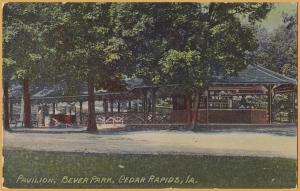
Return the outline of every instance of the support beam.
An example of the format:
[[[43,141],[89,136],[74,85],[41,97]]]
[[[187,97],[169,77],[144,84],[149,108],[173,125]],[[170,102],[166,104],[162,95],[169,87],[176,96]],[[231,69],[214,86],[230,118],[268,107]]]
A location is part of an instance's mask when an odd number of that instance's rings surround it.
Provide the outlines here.
[[[55,103],[52,103],[52,114],[55,115],[55,111],[56,105]]]
[[[272,85],[268,85],[268,123],[270,123],[271,125],[272,121],[272,87],[273,87]]]
[[[156,93],[157,89],[152,89],[152,97],[151,95],[152,99],[152,106],[151,104],[152,108],[152,117],[153,115],[152,120],[155,121],[156,119],[156,102],[157,98],[156,97]]]
[[[172,97],[173,109],[174,110],[178,110],[177,102],[177,98],[178,97],[174,96]]]
[[[9,114],[10,116],[10,120],[13,120],[13,103],[14,102],[10,101],[10,107],[9,112],[10,110]]]
[[[131,111],[131,101],[129,99],[128,104],[128,111]]]
[[[103,99],[103,107],[105,115],[105,119],[107,119],[108,115],[108,100],[107,99]]]
[[[10,127],[9,118],[9,90],[8,92],[9,86],[9,80],[7,79],[5,79],[4,88],[4,95],[3,95],[5,99],[4,100],[4,127],[7,131]],[[6,74],[8,74],[7,71]]]
[[[118,113],[120,113],[120,100],[118,100],[117,104],[118,104],[117,108],[118,106]]]
[[[114,100],[112,98],[110,101],[110,110],[112,114],[113,112],[113,104]]]
[[[148,109],[147,104],[148,106],[147,99],[147,90],[144,90],[143,93],[143,104],[144,118],[144,122],[147,123],[148,123],[148,118],[147,120],[148,116]]]
[[[294,91],[290,93],[291,95],[291,121],[292,123],[295,122],[295,95]]]
[[[207,88],[206,102],[206,122],[208,125],[209,121],[209,91]]]
[[[104,113],[106,113],[106,101],[107,100],[103,99],[102,104],[102,108]]]

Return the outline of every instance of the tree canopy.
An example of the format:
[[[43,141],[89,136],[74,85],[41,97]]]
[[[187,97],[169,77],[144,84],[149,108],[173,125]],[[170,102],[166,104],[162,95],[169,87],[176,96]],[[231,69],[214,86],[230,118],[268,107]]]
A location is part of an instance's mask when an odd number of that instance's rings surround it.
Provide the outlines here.
[[[121,91],[124,78],[141,78],[147,85],[176,83],[182,85],[188,93],[200,95],[199,93],[207,83],[208,76],[222,72],[228,75],[234,75],[245,67],[254,59],[248,56],[252,53],[256,54],[255,61],[265,60],[265,54],[271,52],[272,62],[276,62],[280,59],[290,59],[292,55],[296,55],[294,48],[290,46],[293,26],[293,18],[286,18],[290,27],[278,29],[277,33],[272,38],[276,39],[269,50],[268,38],[258,40],[259,49],[257,47],[254,24],[265,18],[272,8],[273,4],[267,3],[53,3],[8,3],[4,6],[3,29],[4,65],[11,74],[10,77],[14,79],[32,81],[42,81],[54,83],[63,80],[67,82],[70,94],[77,94],[79,89],[78,82],[89,82],[89,103],[90,113],[94,113],[94,89],[106,89],[112,91]],[[281,45],[286,57],[278,58],[276,53],[277,47]],[[294,75],[290,73],[289,65],[281,66],[283,74]],[[248,24],[243,24],[241,20],[241,16],[246,17]],[[291,35],[284,37],[280,34],[287,32]],[[292,59],[285,64],[295,65]]]
[[[283,24],[273,31],[268,31],[264,28],[260,28],[256,29],[255,37],[257,40],[258,46],[250,55],[252,62],[265,67],[274,71],[293,78],[296,78],[297,74],[297,27],[295,21],[296,16],[292,16],[282,15]]]
[[[130,4],[117,4],[115,7],[117,14],[117,26],[115,30],[125,41],[133,52],[134,64],[134,70],[133,75],[144,79],[146,83],[152,84],[173,83],[179,83],[190,89],[200,89],[206,82],[207,76],[218,70],[222,70],[229,75],[234,75],[248,64],[246,57],[246,53],[255,49],[255,42],[252,25],[242,25],[238,16],[241,14],[247,15],[250,24],[265,18],[272,6],[271,4],[247,3],[232,4],[214,3],[201,4],[197,3],[150,3],[144,4],[132,3]]]

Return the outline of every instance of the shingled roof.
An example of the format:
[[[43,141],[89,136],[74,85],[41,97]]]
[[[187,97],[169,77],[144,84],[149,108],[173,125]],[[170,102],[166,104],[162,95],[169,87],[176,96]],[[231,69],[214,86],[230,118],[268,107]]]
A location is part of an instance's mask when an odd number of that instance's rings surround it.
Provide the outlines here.
[[[239,72],[237,76],[224,76],[220,75],[218,76],[214,76],[209,80],[210,84],[292,84],[296,85],[298,80],[290,78],[280,74],[272,71],[261,66],[251,64],[247,66],[247,68]]]

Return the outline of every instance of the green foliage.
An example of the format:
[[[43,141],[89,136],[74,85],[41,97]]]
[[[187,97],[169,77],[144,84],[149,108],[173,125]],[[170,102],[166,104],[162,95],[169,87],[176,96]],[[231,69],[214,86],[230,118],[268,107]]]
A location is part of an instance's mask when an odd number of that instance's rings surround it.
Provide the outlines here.
[[[157,79],[160,80],[156,83],[160,83],[165,81],[163,79],[159,79],[159,77],[163,77],[170,81],[165,83],[176,83],[184,85],[186,87],[192,88],[193,85],[196,85],[196,88],[202,87],[202,81],[204,75],[205,77],[205,66],[198,64],[201,63],[203,64],[200,53],[196,51],[181,51],[181,52],[174,50],[169,50],[165,55],[159,62],[162,72],[163,75],[158,76]]]
[[[238,16],[242,14],[248,16],[249,23],[253,24],[255,21],[259,21],[264,18],[271,8],[271,4],[247,3],[232,4],[214,3],[203,4],[195,3],[128,3],[114,5],[116,12],[116,33],[122,37],[132,52],[134,61],[132,70],[132,75],[142,78],[146,83],[151,84],[176,82],[180,82],[191,89],[197,89],[206,83],[205,79],[217,70],[222,70],[229,75],[233,75],[247,66],[246,53],[255,49],[256,45],[254,40],[253,27],[242,25]],[[179,75],[180,71],[184,73]]]
[[[252,25],[241,25],[240,15],[245,15],[251,24],[264,18],[273,6],[265,3],[202,3],[66,3],[49,4],[41,3],[9,3],[4,6],[4,53],[5,63],[10,63],[13,76],[17,79],[23,79],[27,78],[33,81],[41,80],[55,82],[64,79],[71,87],[75,87],[78,81],[93,80],[99,88],[103,87],[109,82],[122,80],[124,76],[142,78],[146,84],[170,83],[174,82],[183,84],[190,89],[198,89],[207,83],[205,79],[217,70],[221,70],[230,75],[234,75],[248,65],[246,53],[255,49],[255,44]]]
[[[254,51],[250,55],[254,63],[261,65],[265,67],[274,71],[293,78],[296,78],[297,74],[297,27],[294,22],[294,17],[288,17],[284,16],[283,19],[285,21],[284,25],[278,27],[276,30],[269,32],[266,29],[262,28],[257,29],[256,36],[258,43],[258,48]]]
[[[47,75],[47,72],[51,66],[52,56],[55,54],[45,46],[42,36],[44,31],[43,26],[47,22],[47,18],[43,17],[43,11],[47,8],[47,4],[39,3],[41,4],[31,3],[9,3],[4,5],[3,30],[3,48],[4,66],[6,69],[11,71],[11,78],[20,80],[24,79],[28,79],[32,81],[37,81],[45,78],[45,76],[52,77]]]

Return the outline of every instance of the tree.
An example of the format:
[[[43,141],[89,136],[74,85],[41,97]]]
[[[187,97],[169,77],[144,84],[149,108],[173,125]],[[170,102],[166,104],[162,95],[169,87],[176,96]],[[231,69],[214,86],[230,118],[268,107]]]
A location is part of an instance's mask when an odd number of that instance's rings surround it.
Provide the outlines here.
[[[207,86],[207,80],[209,76],[218,71],[222,71],[227,75],[234,75],[247,66],[246,53],[254,50],[255,44],[252,25],[256,22],[264,18],[271,9],[273,5],[265,3],[241,3],[237,4],[231,3],[210,3],[206,4],[192,3],[147,3],[143,4],[131,3],[116,5],[118,11],[117,16],[118,24],[116,29],[132,50],[135,64],[133,75],[142,78],[146,83],[151,84],[181,83],[188,95],[194,95],[195,99],[194,107],[193,111],[198,111],[198,105],[200,92]],[[239,15],[246,15],[250,25],[242,25]],[[192,119],[192,126],[195,126],[197,112]]]
[[[255,39],[256,37],[258,43],[258,47],[255,51],[251,52],[250,56],[253,61],[252,62],[265,67],[274,71],[282,74],[292,78],[296,78],[297,74],[297,28],[295,24],[295,17],[291,16],[283,15],[283,24],[273,31],[270,32],[263,28],[258,28],[256,32]]]
[[[84,81],[88,82],[89,99],[88,130],[96,130],[94,98],[94,87],[101,88],[116,88],[116,86],[110,87],[106,84],[113,81],[119,87],[122,83],[122,76],[120,69],[126,67],[125,59],[130,58],[130,52],[126,51],[126,44],[120,39],[115,36],[113,32],[114,22],[110,14],[111,8],[109,3],[64,3],[51,4],[35,3],[5,4],[4,33],[4,55],[7,65],[14,69],[11,78],[23,81],[25,113],[24,121],[25,127],[30,127],[30,105],[29,82],[39,81],[56,83],[61,80],[66,81],[70,93],[76,92],[77,82]]]
[[[3,29],[3,46],[4,68],[6,68],[6,73],[5,92],[8,91],[8,81],[11,79],[21,80],[23,83],[24,115],[24,127],[31,127],[31,110],[30,97],[29,82],[32,82],[40,80],[45,80],[47,75],[47,69],[52,56],[51,52],[43,45],[43,41],[41,37],[43,22],[45,22],[45,18],[40,16],[41,12],[46,6],[46,4],[9,3],[4,5]],[[6,106],[8,103],[8,95],[6,92],[5,101]]]
[[[97,129],[95,117],[95,99],[94,90],[96,86],[98,89],[107,87],[107,82],[119,82],[122,78],[121,69],[126,66],[125,60],[129,55],[123,50],[127,48],[122,39],[116,37],[113,32],[114,22],[110,13],[111,9],[111,3],[66,3],[61,6],[61,14],[60,18],[64,18],[63,23],[49,34],[48,34],[51,38],[55,37],[59,40],[51,45],[57,50],[57,53],[61,69],[66,76],[69,77],[68,81],[87,81],[88,85],[88,122],[87,131],[96,131]]]

